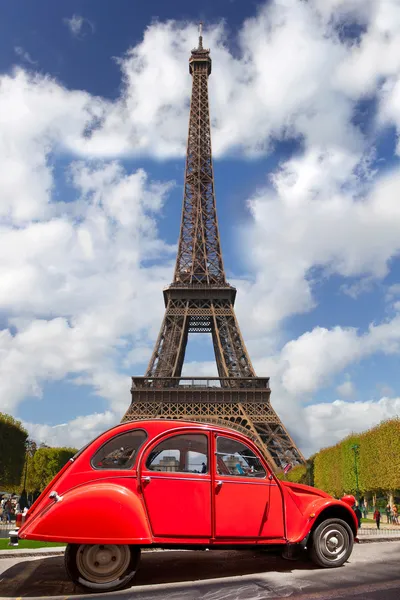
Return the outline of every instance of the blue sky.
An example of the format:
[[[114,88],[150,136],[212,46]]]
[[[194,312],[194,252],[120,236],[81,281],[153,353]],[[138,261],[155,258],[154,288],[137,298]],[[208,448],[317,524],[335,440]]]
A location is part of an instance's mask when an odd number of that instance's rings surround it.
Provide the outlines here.
[[[0,245],[0,409],[21,419],[37,440],[78,446],[120,419],[129,404],[130,375],[143,375],[163,316],[162,287],[171,281],[179,227],[190,85],[187,60],[196,42],[197,20],[204,19],[204,44],[212,49],[213,69],[209,82],[217,203],[225,265],[230,282],[238,287],[236,312],[258,375],[271,375],[272,403],[306,454],[355,430],[364,429],[400,412],[397,376],[400,347],[400,216],[397,199],[400,188],[398,136],[400,125],[400,61],[395,50],[400,42],[400,8],[397,1],[279,0],[264,2],[217,0],[201,4],[156,0],[146,3],[123,0],[0,2]],[[211,340],[199,335],[189,340],[185,369],[190,374],[214,374]]]

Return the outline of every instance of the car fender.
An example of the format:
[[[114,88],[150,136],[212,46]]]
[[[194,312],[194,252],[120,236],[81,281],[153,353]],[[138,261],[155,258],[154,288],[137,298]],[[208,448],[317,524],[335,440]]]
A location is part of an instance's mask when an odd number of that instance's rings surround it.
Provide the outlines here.
[[[95,484],[83,485],[70,490],[63,495],[57,497],[40,512],[25,523],[19,532],[19,538],[24,539],[29,539],[59,542],[93,544],[97,543],[110,544],[147,544],[152,542],[152,538],[150,528],[141,498],[135,493],[126,487],[112,483],[103,482]]]
[[[297,543],[302,541],[318,523],[325,519],[337,516],[348,523],[353,532],[354,536],[356,536],[358,525],[356,516],[353,510],[345,502],[331,498],[319,498],[309,504],[308,509],[304,514],[305,519],[303,527],[291,536],[289,531],[288,533],[288,540],[292,543]]]

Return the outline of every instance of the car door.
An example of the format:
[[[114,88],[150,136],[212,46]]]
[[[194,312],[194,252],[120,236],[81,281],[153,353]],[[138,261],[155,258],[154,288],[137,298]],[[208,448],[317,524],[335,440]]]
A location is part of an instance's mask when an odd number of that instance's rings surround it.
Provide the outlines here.
[[[215,459],[214,463],[215,475],[214,491],[215,513],[215,538],[249,538],[253,539],[268,538],[281,538],[284,534],[281,490],[256,452],[247,445],[232,436],[216,434],[214,439],[215,449]]]
[[[139,474],[145,503],[154,537],[164,537],[179,538],[186,537],[211,538],[211,491],[210,454],[210,440],[208,432],[189,431],[184,433],[167,435],[149,448],[144,455],[142,460]]]

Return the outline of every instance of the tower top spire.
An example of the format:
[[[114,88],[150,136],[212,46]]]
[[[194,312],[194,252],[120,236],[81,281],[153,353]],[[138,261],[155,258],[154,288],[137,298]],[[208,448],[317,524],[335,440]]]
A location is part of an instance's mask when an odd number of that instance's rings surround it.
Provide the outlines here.
[[[201,50],[203,49],[203,40],[202,35],[203,27],[203,23],[201,20],[199,23],[199,29],[198,27],[199,33],[199,42],[198,49]]]
[[[192,50],[190,59],[189,60],[189,70],[192,75],[196,69],[206,66],[206,69],[208,76],[211,72],[211,59],[209,55],[210,50],[203,47],[203,21],[200,21],[198,27],[199,38],[198,39],[198,46]]]

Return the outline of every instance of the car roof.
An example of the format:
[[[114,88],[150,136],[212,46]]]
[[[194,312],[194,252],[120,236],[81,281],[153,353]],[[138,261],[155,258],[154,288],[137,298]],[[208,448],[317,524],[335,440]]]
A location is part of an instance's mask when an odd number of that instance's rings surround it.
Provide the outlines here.
[[[212,430],[222,433],[229,433],[231,434],[244,435],[239,432],[231,428],[209,423],[205,423],[193,420],[157,418],[159,419],[153,419],[133,420],[118,424],[100,434],[95,438],[91,440],[78,451],[72,459],[77,460],[93,444],[97,444],[101,445],[116,435],[121,434],[134,428],[141,429],[146,429],[149,435],[153,437],[166,431],[175,429],[195,427],[201,430],[208,431]]]
[[[121,423],[111,428],[103,433],[121,433],[134,427],[140,429],[144,428],[151,434],[160,433],[167,430],[182,427],[194,427],[206,430],[210,430],[219,431],[227,433],[239,433],[232,428],[211,423],[204,423],[199,421],[186,419],[170,419],[160,418],[158,419],[134,420]]]

